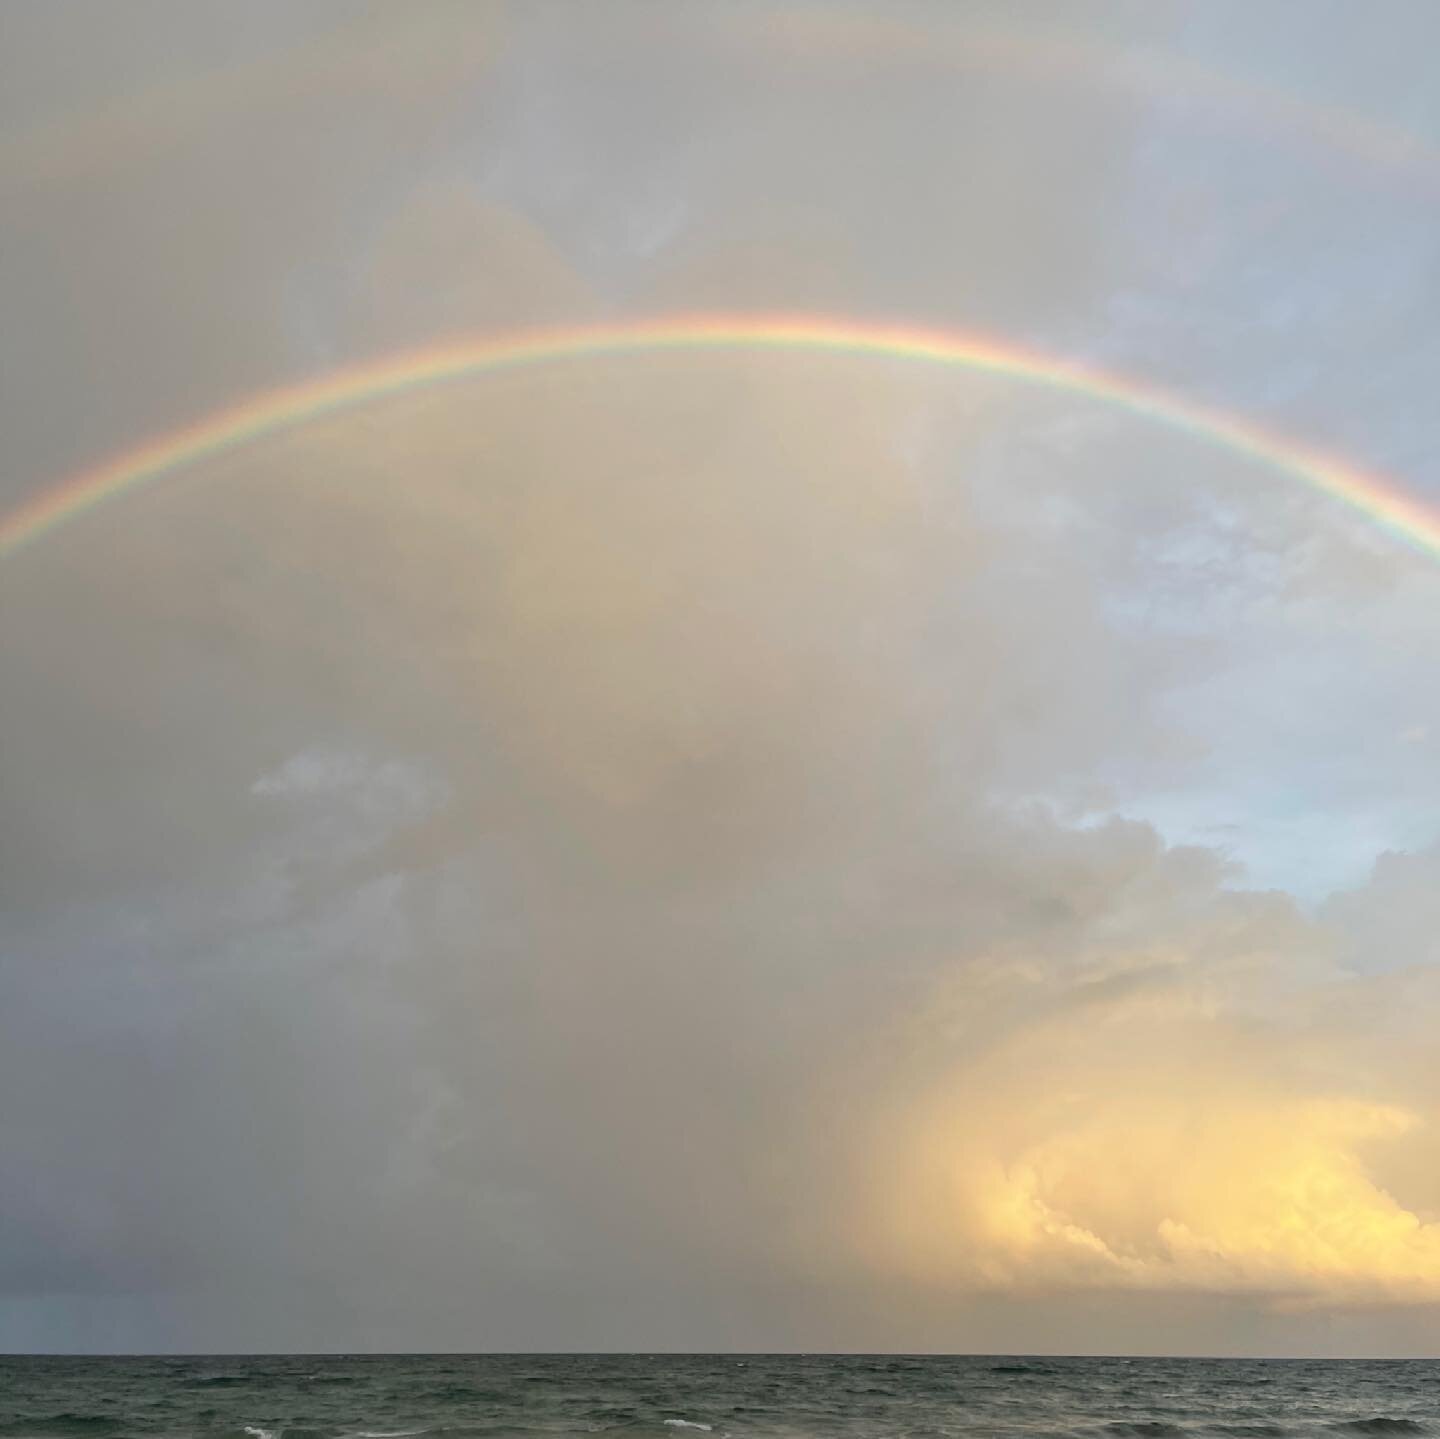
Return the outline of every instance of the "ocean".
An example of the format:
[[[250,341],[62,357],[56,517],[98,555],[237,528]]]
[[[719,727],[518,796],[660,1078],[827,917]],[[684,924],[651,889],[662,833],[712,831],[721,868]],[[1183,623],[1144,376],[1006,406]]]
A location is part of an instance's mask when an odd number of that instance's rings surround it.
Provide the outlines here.
[[[972,1436],[1068,1436],[1072,1439],[1161,1439],[1404,1436],[1440,1432],[1440,1361],[1389,1361],[731,1355],[353,1356],[94,1358],[0,1356],[0,1435],[8,1439],[141,1439],[389,1439],[425,1435],[443,1439],[503,1439],[508,1436],[606,1435],[618,1439],[803,1439],[807,1436],[926,1439]]]

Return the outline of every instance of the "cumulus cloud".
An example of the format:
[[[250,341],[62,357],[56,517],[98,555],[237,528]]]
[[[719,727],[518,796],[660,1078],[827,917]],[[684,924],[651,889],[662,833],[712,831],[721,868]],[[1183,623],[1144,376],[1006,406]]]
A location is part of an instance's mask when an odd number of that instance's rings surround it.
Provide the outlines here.
[[[899,1112],[887,1111],[881,1137],[883,1263],[901,1262],[922,1283],[1043,1292],[1076,1288],[1252,1293],[1273,1306],[1433,1303],[1440,1292],[1440,1198],[1430,1170],[1412,1161],[1435,1145],[1435,1094],[1420,1071],[1429,1047],[1404,1019],[1405,1006],[1433,1004],[1435,974],[1401,988],[1335,971],[1324,962],[1334,936],[1312,929],[1279,897],[1208,892],[1183,928],[1169,902],[1151,934],[1118,934],[1117,918],[1132,918],[1138,875],[1184,867],[1183,854],[1160,852],[1151,841],[1095,923],[1103,936],[1063,968],[998,954],[961,972],[915,1030],[929,1073],[909,1077]]]

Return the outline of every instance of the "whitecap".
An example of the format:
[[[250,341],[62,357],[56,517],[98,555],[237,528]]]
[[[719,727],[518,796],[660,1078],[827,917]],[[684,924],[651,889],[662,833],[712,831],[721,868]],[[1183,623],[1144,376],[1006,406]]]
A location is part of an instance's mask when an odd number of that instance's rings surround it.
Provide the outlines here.
[[[670,1427],[697,1430],[711,1433],[713,1425],[688,1420],[671,1418],[664,1421],[665,1425]]]

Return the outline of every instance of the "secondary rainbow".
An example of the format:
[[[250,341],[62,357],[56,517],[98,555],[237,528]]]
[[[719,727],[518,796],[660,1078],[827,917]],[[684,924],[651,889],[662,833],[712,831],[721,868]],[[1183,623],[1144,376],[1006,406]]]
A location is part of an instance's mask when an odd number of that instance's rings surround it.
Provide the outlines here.
[[[62,481],[0,518],[0,558],[8,557],[98,506],[225,451],[315,419],[393,396],[506,370],[658,352],[785,351],[880,357],[1000,376],[1106,403],[1293,477],[1357,510],[1383,529],[1433,556],[1440,556],[1440,512],[1403,491],[1394,481],[1250,422],[1179,397],[1137,379],[1035,352],[982,334],[796,315],[700,315],[505,332],[460,343],[443,344],[336,371],[319,378],[261,393]]]

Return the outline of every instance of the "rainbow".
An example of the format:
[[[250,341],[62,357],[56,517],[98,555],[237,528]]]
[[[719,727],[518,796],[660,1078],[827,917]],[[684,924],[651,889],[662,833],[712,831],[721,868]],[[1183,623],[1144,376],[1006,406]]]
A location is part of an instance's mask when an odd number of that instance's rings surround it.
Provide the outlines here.
[[[704,38],[743,53],[772,53],[790,62],[879,64],[899,61],[959,72],[981,66],[1050,83],[1075,83],[1098,92],[1117,90],[1144,102],[1197,101],[1220,121],[1269,125],[1364,165],[1421,181],[1430,192],[1440,183],[1440,155],[1417,134],[1400,126],[1225,71],[1156,45],[1106,43],[1055,29],[927,22],[896,14],[869,14],[820,3],[773,14],[743,6],[707,17]],[[402,87],[442,98],[453,81],[470,86],[504,45],[504,31],[496,17],[473,7],[453,13],[406,7],[403,26],[391,22],[400,7],[345,17],[333,28],[275,57],[210,68],[12,135],[0,134],[0,197],[36,184],[72,182],[152,153],[158,134],[171,134],[182,111],[191,129],[215,115],[322,96],[332,103]],[[668,30],[654,23],[651,37],[683,38],[688,30],[682,22]]]
[[[1348,109],[1311,102],[1302,95],[1202,63],[1191,56],[1150,45],[1098,41],[1063,30],[928,21],[922,24],[905,14],[863,12],[823,5],[787,11],[782,19],[738,9],[726,18],[781,47],[791,58],[822,61],[845,60],[871,67],[889,60],[960,72],[977,66],[1050,83],[1078,83],[1099,93],[1111,88],[1148,103],[1200,102],[1221,122],[1245,124],[1253,119],[1374,169],[1414,177],[1432,191],[1440,177],[1440,155],[1413,131]]]
[[[1440,557],[1440,512],[1401,490],[1395,482],[1257,425],[1175,396],[1140,380],[1049,356],[978,334],[806,316],[701,314],[504,333],[463,342],[433,346],[259,394],[63,481],[0,517],[0,558],[8,557],[103,504],[220,453],[311,421],[385,398],[494,373],[544,365],[659,352],[782,351],[881,357],[1004,377],[1111,405],[1304,482],[1422,551]]]

